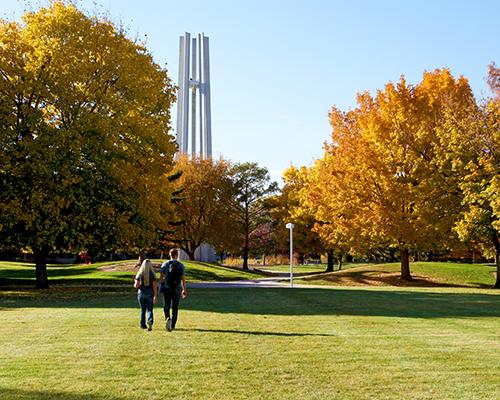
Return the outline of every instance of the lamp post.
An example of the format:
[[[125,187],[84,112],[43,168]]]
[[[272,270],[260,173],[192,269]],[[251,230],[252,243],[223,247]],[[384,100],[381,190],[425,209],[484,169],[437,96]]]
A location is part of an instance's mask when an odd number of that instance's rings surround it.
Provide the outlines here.
[[[290,230],[290,287],[293,287],[293,230],[294,226],[292,223],[288,223],[287,225],[286,223],[286,228]]]

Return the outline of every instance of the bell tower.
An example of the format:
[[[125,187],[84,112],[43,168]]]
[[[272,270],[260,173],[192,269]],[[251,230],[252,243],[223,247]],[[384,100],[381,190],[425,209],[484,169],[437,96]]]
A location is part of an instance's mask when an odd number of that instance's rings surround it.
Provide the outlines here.
[[[193,156],[199,155],[204,158],[212,157],[211,111],[210,90],[209,38],[202,33],[195,38],[187,32],[180,37],[179,54],[179,75],[177,109],[177,123],[176,136],[179,152]],[[199,132],[197,137],[197,127]]]

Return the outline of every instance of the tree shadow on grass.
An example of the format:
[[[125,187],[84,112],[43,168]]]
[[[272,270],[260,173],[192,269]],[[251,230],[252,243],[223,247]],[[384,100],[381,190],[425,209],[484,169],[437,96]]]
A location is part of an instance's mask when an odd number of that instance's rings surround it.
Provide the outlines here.
[[[500,317],[500,296],[492,294],[435,292],[409,290],[355,289],[327,289],[247,288],[233,289],[206,289],[200,296],[192,295],[189,300],[182,304],[182,308],[191,310],[224,313],[234,313],[268,315],[336,315],[379,316],[421,318],[474,317]]]
[[[177,328],[174,330],[181,331],[195,332],[210,333],[217,333],[240,334],[245,335],[268,336],[293,337],[304,337],[308,336],[325,337],[335,336],[337,335],[325,334],[299,333],[272,332],[262,331],[247,331],[235,330],[213,329],[197,329]]]
[[[26,400],[123,400],[130,399],[127,397],[120,397],[108,395],[90,394],[78,394],[63,392],[59,392],[44,390],[39,390],[13,389],[0,387],[0,398],[5,400],[9,399]]]
[[[325,273],[315,274],[314,276],[304,277],[303,281],[307,282],[322,281],[330,282],[330,285],[339,286],[380,287],[437,287],[489,288],[493,288],[494,280],[494,276],[490,284],[475,282],[454,283],[445,281],[440,281],[436,278],[431,277],[420,271],[416,272],[412,272],[413,279],[410,281],[401,280],[399,270],[383,270],[370,265],[370,266]]]
[[[340,286],[355,286],[378,287],[382,286],[397,287],[469,287],[471,286],[459,285],[434,281],[426,277],[413,273],[413,279],[410,281],[405,281],[400,278],[400,272],[373,270],[343,270],[331,273],[323,274],[317,274],[314,276],[304,278],[305,282],[323,281],[327,281]]]
[[[418,289],[314,288],[201,288],[191,289],[186,300],[181,301],[181,312],[185,310],[218,313],[295,316],[305,315],[356,316],[378,316],[412,318],[437,318],[500,317],[500,296],[496,294],[484,293],[451,292],[436,288],[431,291]],[[0,291],[0,310],[22,308],[125,308],[138,309],[134,288],[118,289],[88,287],[90,288],[57,288],[41,291],[32,290]],[[156,307],[159,312],[163,302],[161,296]]]
[[[0,281],[7,282],[13,280],[34,280],[35,276],[35,267],[31,268],[15,269],[0,269]],[[68,267],[59,267],[55,268],[51,267],[48,270],[49,279],[53,278],[75,276],[79,275],[83,275],[95,272],[95,267],[82,267],[78,268]]]

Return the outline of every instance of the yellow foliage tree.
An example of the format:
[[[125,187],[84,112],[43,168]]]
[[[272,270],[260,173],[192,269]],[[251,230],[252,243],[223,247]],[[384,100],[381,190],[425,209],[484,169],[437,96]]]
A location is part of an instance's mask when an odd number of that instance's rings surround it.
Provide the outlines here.
[[[447,241],[461,201],[457,178],[452,169],[451,157],[447,154],[444,139],[440,134],[447,113],[453,112],[457,119],[466,115],[475,104],[473,95],[466,79],[462,78],[455,79],[447,69],[424,73],[422,81],[416,86],[409,85],[403,77],[397,85],[390,83],[374,97],[367,93],[358,94],[358,107],[345,113],[334,107],[330,113],[330,120],[333,130],[331,143],[325,146],[325,155],[311,170],[307,191],[307,205],[316,210],[316,220],[325,222],[319,229],[323,236],[335,244],[339,242],[349,246],[364,243],[387,241],[399,248],[401,259],[401,279],[412,280],[409,265],[409,252],[413,249],[427,249]]]
[[[326,253],[328,258],[326,272],[333,272],[333,263],[334,251],[329,242],[322,240],[322,236],[318,235],[317,228],[318,223],[315,219],[315,214],[313,210],[303,206],[302,200],[307,192],[306,188],[308,184],[308,169],[304,167],[297,168],[292,166],[284,171],[283,176],[285,184],[280,194],[270,198],[268,202],[271,206],[273,218],[280,220],[280,235],[278,235],[278,241],[284,249],[289,240],[288,230],[285,229],[285,224],[291,221],[294,225],[294,249],[301,255],[320,255]],[[338,254],[339,268],[341,268],[342,256],[341,252]]]
[[[199,158],[201,157],[191,158],[182,154],[176,162],[176,168],[183,173],[175,183],[175,187],[179,193],[180,201],[176,203],[172,226],[166,237],[166,241],[184,250],[190,259],[194,259],[196,249],[205,242],[219,249],[227,249],[235,246],[233,241],[240,237],[235,231],[234,221],[231,217],[234,206],[234,189],[229,174],[230,163],[222,159],[216,160]]]
[[[0,158],[0,232],[2,245],[18,248],[29,247],[33,250],[37,264],[37,287],[48,287],[45,260],[49,251],[62,250],[125,248],[148,245],[156,235],[156,227],[166,223],[169,186],[165,171],[171,169],[175,145],[170,131],[170,107],[175,98],[173,87],[166,71],[156,64],[144,46],[127,38],[125,32],[104,18],[87,16],[71,3],[55,0],[48,7],[24,14],[22,23],[0,21],[0,140],[2,151]]]
[[[493,249],[497,269],[496,288],[500,288],[500,69],[493,64],[489,68],[489,77],[488,81],[494,97],[488,100],[479,108],[470,113],[469,119],[457,119],[454,114],[449,114],[447,129],[449,135],[448,148],[456,169],[461,176],[460,185],[463,195],[464,210],[456,224],[455,229],[462,240],[467,241],[474,241],[482,245],[486,250]]]

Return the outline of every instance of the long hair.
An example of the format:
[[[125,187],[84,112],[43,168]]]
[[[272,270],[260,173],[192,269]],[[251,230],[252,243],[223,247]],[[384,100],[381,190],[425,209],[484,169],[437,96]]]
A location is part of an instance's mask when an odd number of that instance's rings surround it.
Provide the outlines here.
[[[138,273],[138,277],[141,273],[142,274],[144,287],[145,286],[149,286],[150,284],[150,278],[152,270],[152,264],[150,260],[149,259],[145,259],[142,263],[140,269]]]

